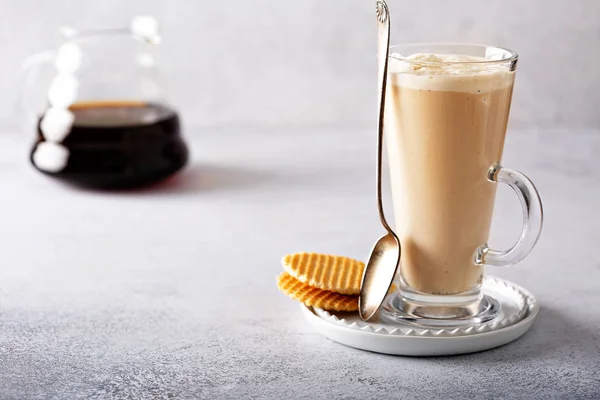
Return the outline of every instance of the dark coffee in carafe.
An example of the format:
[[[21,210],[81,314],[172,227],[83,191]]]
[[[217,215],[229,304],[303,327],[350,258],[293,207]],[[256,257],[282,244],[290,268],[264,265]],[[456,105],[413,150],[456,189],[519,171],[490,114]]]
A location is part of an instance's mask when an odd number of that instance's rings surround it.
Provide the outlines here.
[[[77,185],[100,188],[129,188],[141,186],[161,180],[180,170],[188,161],[188,150],[180,134],[180,122],[176,112],[165,105],[132,101],[94,101],[77,103],[68,108],[71,120],[70,129],[60,143],[55,143],[44,132],[44,115],[39,119],[37,140],[31,152],[31,162],[41,172]],[[66,155],[66,160],[56,168],[48,168],[43,160],[44,150],[54,147]]]

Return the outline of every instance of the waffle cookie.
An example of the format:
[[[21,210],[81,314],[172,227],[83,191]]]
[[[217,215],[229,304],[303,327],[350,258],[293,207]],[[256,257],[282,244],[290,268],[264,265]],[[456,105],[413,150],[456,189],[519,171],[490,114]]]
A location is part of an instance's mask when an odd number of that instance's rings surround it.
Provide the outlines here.
[[[365,266],[364,263],[347,257],[312,253],[301,252],[284,256],[282,260],[282,264],[285,271],[290,275],[299,281],[307,284],[310,286],[332,292],[349,295],[358,295],[360,291],[361,280]]]
[[[297,279],[286,272],[282,272],[277,279],[277,285],[280,291],[293,299],[300,301],[306,305],[333,311],[356,311],[358,308],[358,296],[346,295],[320,289],[309,285]]]

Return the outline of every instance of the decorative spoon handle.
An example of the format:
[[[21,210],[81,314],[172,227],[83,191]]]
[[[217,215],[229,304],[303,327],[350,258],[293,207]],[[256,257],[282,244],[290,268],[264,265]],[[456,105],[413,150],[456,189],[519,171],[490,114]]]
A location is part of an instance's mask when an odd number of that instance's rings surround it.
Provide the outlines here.
[[[382,224],[389,233],[394,234],[387,222],[384,213],[382,195],[382,173],[384,118],[387,78],[390,35],[390,25],[388,7],[384,0],[377,0],[376,5],[376,11],[378,31],[378,78],[379,100],[377,138],[377,175],[376,180],[377,202],[379,217]]]

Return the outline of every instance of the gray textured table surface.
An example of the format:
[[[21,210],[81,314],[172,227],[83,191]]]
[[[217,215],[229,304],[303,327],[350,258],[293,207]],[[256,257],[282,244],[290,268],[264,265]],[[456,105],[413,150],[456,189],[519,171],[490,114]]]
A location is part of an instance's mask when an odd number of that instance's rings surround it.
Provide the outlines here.
[[[0,135],[0,399],[211,398],[571,398],[598,398],[600,394],[600,232],[598,215],[600,203],[600,131],[510,132],[503,164],[524,171],[535,181],[544,200],[546,219],[541,242],[521,266],[492,272],[515,281],[538,296],[542,309],[531,331],[516,342],[491,351],[464,356],[422,359],[386,356],[350,349],[321,337],[306,324],[296,303],[279,294],[275,286],[281,254],[304,250],[333,252],[364,259],[380,230],[374,206],[372,131],[353,129],[196,130],[191,142],[195,160],[183,174],[151,190],[103,194],[69,188],[36,174],[27,165],[15,134]],[[520,229],[520,207],[508,188],[499,192],[492,245],[510,245]]]

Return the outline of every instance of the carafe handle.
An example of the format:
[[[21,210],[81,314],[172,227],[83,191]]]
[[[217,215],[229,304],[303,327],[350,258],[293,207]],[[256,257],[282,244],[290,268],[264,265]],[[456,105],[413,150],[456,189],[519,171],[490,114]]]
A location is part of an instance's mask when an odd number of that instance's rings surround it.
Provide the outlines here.
[[[500,251],[489,248],[487,244],[480,246],[477,250],[475,256],[475,263],[478,265],[505,266],[510,266],[517,263],[526,257],[532,250],[535,246],[539,238],[543,223],[543,209],[540,197],[532,181],[526,176],[518,171],[502,167],[498,164],[494,164],[490,169],[488,173],[488,179],[493,182],[503,183],[508,185],[514,190],[518,197],[523,209],[523,228],[517,243],[507,250]]]
[[[20,125],[22,132],[28,132],[32,131],[32,127],[37,123],[37,118],[40,117],[36,113],[35,107],[28,106],[39,99],[34,99],[34,90],[37,84],[43,68],[51,64],[54,60],[55,52],[49,50],[34,54],[28,57],[22,62],[20,70],[20,80],[19,91],[16,102],[16,112],[18,116]]]

